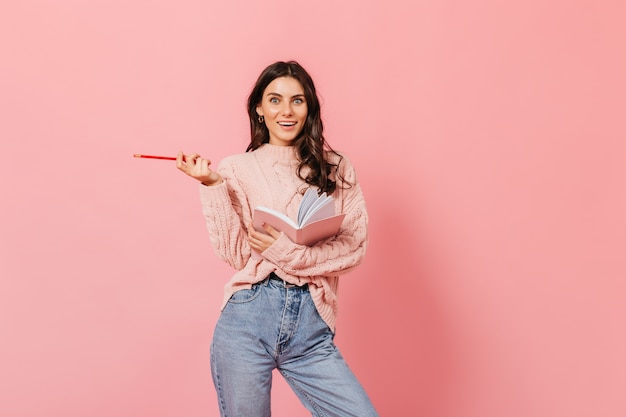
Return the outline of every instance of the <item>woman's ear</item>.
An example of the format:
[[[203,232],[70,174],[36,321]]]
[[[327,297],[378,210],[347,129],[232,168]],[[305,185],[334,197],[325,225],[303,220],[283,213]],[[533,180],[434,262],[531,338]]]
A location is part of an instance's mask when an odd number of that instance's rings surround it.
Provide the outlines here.
[[[258,116],[263,116],[263,112],[261,106],[257,106],[256,108],[256,112]]]

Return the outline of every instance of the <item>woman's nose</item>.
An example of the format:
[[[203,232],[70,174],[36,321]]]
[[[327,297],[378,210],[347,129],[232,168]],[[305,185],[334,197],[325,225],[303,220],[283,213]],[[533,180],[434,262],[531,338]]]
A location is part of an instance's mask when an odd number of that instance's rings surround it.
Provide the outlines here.
[[[283,106],[281,110],[282,114],[285,115],[291,115],[292,113],[292,109],[291,104],[286,102]]]

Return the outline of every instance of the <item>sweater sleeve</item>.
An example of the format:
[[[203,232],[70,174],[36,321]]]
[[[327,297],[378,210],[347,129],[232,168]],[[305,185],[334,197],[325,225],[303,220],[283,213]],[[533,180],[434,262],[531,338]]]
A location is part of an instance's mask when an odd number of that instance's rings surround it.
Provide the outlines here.
[[[339,232],[336,236],[322,241],[310,247],[294,243],[284,234],[262,253],[263,257],[288,274],[300,277],[327,276],[334,276],[348,272],[360,264],[365,254],[368,240],[368,218],[364,198],[354,169],[345,156],[341,163],[342,176],[350,185],[338,186],[335,198],[339,198],[341,211],[346,214]]]
[[[247,200],[244,192],[228,164],[220,164],[218,171],[225,182],[215,186],[208,186],[200,185],[200,193],[202,209],[211,243],[217,256],[239,271],[244,267],[250,257],[250,249],[245,228],[242,223],[248,212],[247,205]]]

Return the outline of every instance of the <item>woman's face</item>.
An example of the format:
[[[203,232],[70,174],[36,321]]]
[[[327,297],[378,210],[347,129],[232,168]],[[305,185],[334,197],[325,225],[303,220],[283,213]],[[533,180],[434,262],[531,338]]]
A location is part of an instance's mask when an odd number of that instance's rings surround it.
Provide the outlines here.
[[[303,87],[296,79],[289,77],[280,77],[273,80],[264,90],[262,99],[256,109],[257,114],[264,117],[266,125],[269,131],[269,143],[276,145],[287,146],[291,145],[301,132],[307,117],[308,110]]]

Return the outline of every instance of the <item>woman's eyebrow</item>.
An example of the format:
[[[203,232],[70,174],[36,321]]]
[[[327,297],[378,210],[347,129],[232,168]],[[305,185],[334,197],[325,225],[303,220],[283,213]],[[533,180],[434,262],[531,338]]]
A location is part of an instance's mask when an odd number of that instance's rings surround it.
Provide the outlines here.
[[[267,93],[267,96],[274,96],[282,98],[283,97],[281,94],[274,92],[271,92]],[[305,94],[303,93],[299,93],[292,96],[290,97],[292,98],[296,98],[305,97]]]

